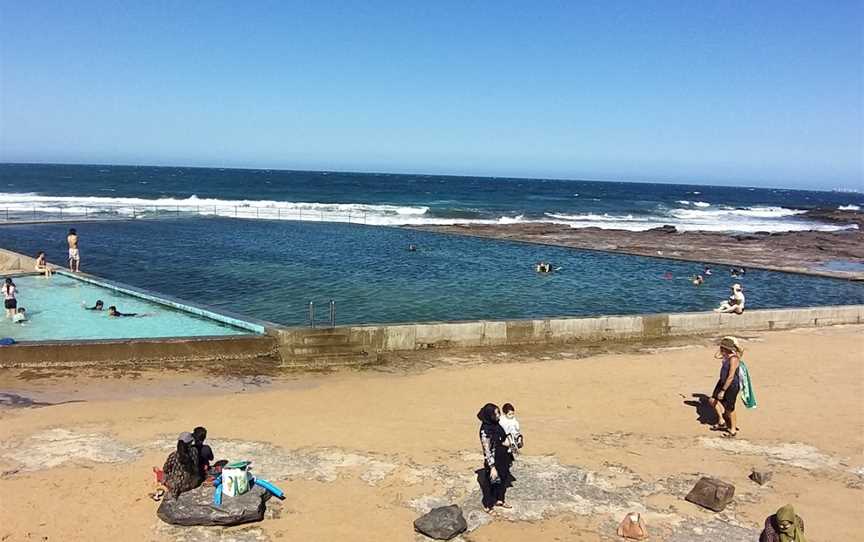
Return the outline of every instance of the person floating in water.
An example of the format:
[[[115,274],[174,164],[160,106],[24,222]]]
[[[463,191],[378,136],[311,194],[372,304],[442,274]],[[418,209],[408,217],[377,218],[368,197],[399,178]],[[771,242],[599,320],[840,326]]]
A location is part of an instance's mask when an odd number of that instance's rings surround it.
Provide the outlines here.
[[[71,228],[67,236],[67,242],[69,247],[68,251],[69,269],[73,272],[80,272],[80,254],[78,245],[79,239],[76,229]]]
[[[552,263],[540,261],[535,264],[535,271],[538,273],[549,273],[553,272]]]
[[[703,284],[704,283],[704,279],[702,275],[697,275],[691,279],[691,281],[695,286],[699,286]]]
[[[85,310],[96,311],[102,311],[104,306],[104,304],[102,300],[97,300],[94,305],[95,306],[89,307],[84,306]]]
[[[743,293],[743,289],[740,284],[736,283],[731,288],[732,293],[728,299],[728,300],[722,302],[720,306],[714,310],[715,312],[741,314],[743,313],[745,304],[745,297]]]
[[[111,317],[134,317],[139,315],[136,313],[122,313],[117,310],[116,306],[111,305],[108,309],[108,315]]]
[[[417,250],[417,248],[415,244],[409,244],[407,250],[410,252],[416,252]]]
[[[703,270],[703,275],[707,277],[712,275],[713,273],[710,267],[706,265]]]

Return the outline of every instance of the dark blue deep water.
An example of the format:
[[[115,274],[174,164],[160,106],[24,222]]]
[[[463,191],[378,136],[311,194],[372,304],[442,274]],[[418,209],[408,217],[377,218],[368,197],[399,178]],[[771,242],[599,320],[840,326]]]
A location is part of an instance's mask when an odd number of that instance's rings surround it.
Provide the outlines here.
[[[527,179],[293,171],[115,166],[0,164],[0,218],[39,218],[42,212],[77,214],[100,212],[139,213],[153,207],[230,216],[335,221],[359,221],[379,225],[464,223],[554,222],[579,227],[595,227],[640,230],[672,223],[682,230],[779,231],[810,229],[839,229],[844,225],[816,223],[802,214],[812,208],[860,208],[864,203],[864,195],[857,193],[691,185]]]
[[[689,284],[688,277],[702,270],[699,264],[657,259],[454,236],[394,228],[327,223],[231,219],[215,217],[66,224],[0,226],[0,246],[30,254],[45,249],[51,262],[62,263],[65,257],[65,234],[68,227],[76,227],[81,237],[82,270],[141,287],[284,324],[304,324],[309,301],[314,301],[323,320],[329,300],[336,300],[338,324],[353,323],[520,318],[571,315],[629,314],[652,312],[710,310],[728,295],[728,287],[736,280],[744,285],[749,309],[819,305],[864,303],[864,284],[838,280],[754,270],[750,270],[743,279],[731,279],[726,268],[721,268],[700,288]],[[532,264],[541,258],[563,268],[552,276],[537,275]],[[419,247],[415,253],[405,250],[411,242]]]

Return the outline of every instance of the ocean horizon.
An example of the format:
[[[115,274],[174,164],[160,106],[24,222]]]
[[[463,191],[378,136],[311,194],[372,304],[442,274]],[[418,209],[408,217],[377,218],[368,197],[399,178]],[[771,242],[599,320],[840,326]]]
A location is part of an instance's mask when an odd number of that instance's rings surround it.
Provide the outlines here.
[[[850,191],[829,191],[692,184],[413,174],[155,166],[15,164],[0,164],[0,213],[88,213],[132,214],[155,206],[208,215],[244,218],[310,220],[329,222],[361,221],[367,225],[398,226],[545,223],[581,228],[591,227],[640,231],[671,224],[682,231],[776,232],[812,230],[831,231],[857,228],[853,225],[827,223],[806,217],[808,209],[859,210],[864,203],[864,194]]]

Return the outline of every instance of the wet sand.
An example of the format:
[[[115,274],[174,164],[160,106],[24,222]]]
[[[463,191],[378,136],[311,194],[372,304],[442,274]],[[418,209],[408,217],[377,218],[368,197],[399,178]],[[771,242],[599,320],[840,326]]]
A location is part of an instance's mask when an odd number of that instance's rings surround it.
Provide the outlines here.
[[[266,540],[415,540],[411,522],[430,506],[452,502],[463,504],[473,529],[462,541],[614,540],[614,527],[627,510],[643,510],[654,540],[753,540],[766,516],[790,501],[806,520],[808,537],[815,542],[864,539],[864,527],[854,520],[864,501],[864,386],[864,325],[748,334],[745,355],[756,383],[760,407],[750,412],[739,405],[741,433],[735,440],[722,439],[705,426],[694,394],[710,393],[719,371],[713,348],[704,338],[629,352],[582,357],[563,353],[443,352],[419,370],[340,371],[326,374],[221,375],[211,372],[140,371],[102,374],[0,372],[0,389],[24,399],[17,408],[0,408],[0,540]],[[178,433],[199,424],[207,425],[216,455],[254,460],[258,474],[280,485],[288,496],[284,502],[271,500],[265,522],[231,529],[172,528],[156,519],[151,466],[162,464]],[[487,401],[515,403],[526,437],[526,449],[514,470],[518,480],[507,496],[514,510],[487,516],[478,509],[474,471],[480,464],[476,412]],[[702,510],[682,499],[701,475],[716,476],[736,484],[735,502],[720,515]],[[752,466],[773,471],[774,479],[763,488],[746,479]],[[27,399],[40,403],[62,403],[22,407]]]
[[[809,217],[843,225],[857,224],[860,229],[840,232],[820,232],[814,231],[775,233],[734,234],[713,232],[680,232],[661,228],[639,232],[593,228],[573,229],[566,225],[538,224],[424,226],[415,228],[429,231],[623,253],[646,256],[653,256],[731,266],[761,268],[860,280],[864,280],[864,273],[861,269],[849,271],[826,269],[822,266],[834,261],[850,262],[864,266],[864,213],[849,211],[811,211]]]

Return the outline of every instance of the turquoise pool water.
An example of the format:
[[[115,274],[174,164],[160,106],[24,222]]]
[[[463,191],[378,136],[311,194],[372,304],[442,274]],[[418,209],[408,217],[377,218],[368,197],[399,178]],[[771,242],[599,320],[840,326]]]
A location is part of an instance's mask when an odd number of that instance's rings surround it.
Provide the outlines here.
[[[30,320],[23,324],[14,324],[4,316],[0,322],[0,337],[10,337],[18,341],[179,337],[242,335],[252,333],[246,330],[194,315],[62,275],[56,275],[49,279],[38,276],[25,276],[14,278],[18,291],[18,305],[25,308]],[[114,304],[122,313],[137,313],[142,316],[134,317],[112,318],[107,315],[107,308]],[[103,300],[106,312],[84,310],[83,305],[92,306],[98,298]]]

